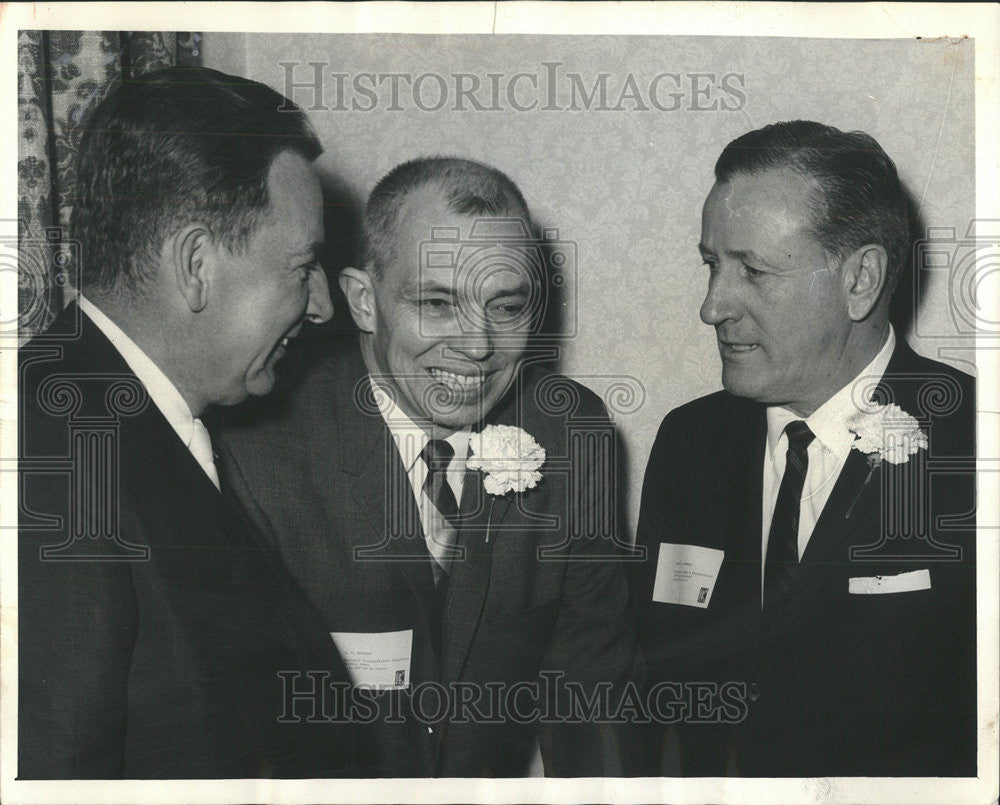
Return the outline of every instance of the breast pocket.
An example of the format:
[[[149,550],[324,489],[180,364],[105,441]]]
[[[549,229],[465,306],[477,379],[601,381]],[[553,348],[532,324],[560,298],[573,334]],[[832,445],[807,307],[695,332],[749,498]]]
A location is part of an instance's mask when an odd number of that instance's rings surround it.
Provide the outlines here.
[[[898,573],[867,576],[853,576],[848,579],[848,594],[853,595],[878,596],[906,594],[932,590],[931,576],[928,568]]]

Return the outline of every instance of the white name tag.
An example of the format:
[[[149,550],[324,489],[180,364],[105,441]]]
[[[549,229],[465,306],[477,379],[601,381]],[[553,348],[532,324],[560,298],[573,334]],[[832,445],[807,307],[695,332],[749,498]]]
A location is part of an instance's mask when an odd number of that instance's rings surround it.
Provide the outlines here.
[[[931,589],[931,582],[928,568],[894,575],[867,577],[855,577],[849,579],[849,594],[878,594],[895,593]]]
[[[660,545],[652,598],[655,602],[678,604],[703,608],[708,607],[724,556],[724,551],[692,545],[661,543]]]
[[[387,689],[403,689],[409,687],[413,630],[406,630],[374,633],[330,632],[356,687],[382,690]]]

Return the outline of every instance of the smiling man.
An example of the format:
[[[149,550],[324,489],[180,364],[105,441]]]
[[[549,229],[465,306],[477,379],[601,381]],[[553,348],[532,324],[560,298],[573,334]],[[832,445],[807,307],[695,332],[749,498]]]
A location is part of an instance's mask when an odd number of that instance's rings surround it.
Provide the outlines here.
[[[202,416],[210,406],[231,404],[272,390],[276,363],[305,322],[329,320],[332,312],[326,279],[315,258],[323,235],[321,190],[313,162],[322,150],[301,111],[277,111],[286,99],[260,83],[201,69],[168,69],[119,85],[94,109],[86,124],[77,167],[72,229],[81,254],[80,295],[52,325],[20,350],[21,515],[19,583],[19,778],[318,777],[353,772],[353,737],[337,725],[281,722],[286,702],[279,672],[321,670],[339,679],[347,673],[316,610],[224,492]]]
[[[356,689],[371,689],[371,710],[352,714],[367,723],[364,772],[382,776],[521,776],[529,773],[537,742],[546,775],[619,775],[630,759],[621,729],[602,725],[632,674],[635,647],[614,507],[614,433],[602,403],[587,388],[539,368],[528,347],[542,315],[543,253],[531,235],[527,207],[517,187],[499,171],[466,159],[418,159],[393,169],[373,190],[365,212],[363,268],[344,268],[339,281],[360,334],[343,345],[326,345],[305,381],[254,419],[234,416],[223,433],[221,454],[241,497],[327,619],[328,628],[348,658]],[[482,473],[468,468],[468,459],[499,459],[490,425],[507,425],[513,461],[538,445],[546,452],[537,483],[496,497],[487,493]]]
[[[730,142],[716,163],[716,182],[703,206],[700,250],[709,280],[700,318],[716,330],[724,390],[682,406],[665,417],[648,462],[637,535],[648,556],[638,580],[639,629],[652,683],[698,684],[706,706],[687,714],[681,733],[683,774],[779,777],[975,775],[976,764],[974,469],[974,381],[960,371],[916,355],[889,323],[890,300],[909,257],[907,206],[894,164],[870,136],[803,121],[771,125]],[[726,709],[716,705],[739,689],[740,706]]]
[[[483,211],[496,213],[478,218],[461,210],[436,183],[424,183],[400,193],[391,181],[374,191],[370,204],[367,263],[373,270],[346,269],[340,281],[358,326],[362,329],[361,348],[366,365],[378,383],[385,384],[405,415],[431,428],[467,431],[498,403],[511,384],[538,316],[541,258],[527,228],[527,212],[514,187],[495,182],[497,198]],[[468,175],[451,192],[456,195],[464,193],[475,203],[477,169],[465,166]],[[505,253],[492,253],[493,242],[479,243],[493,217],[493,237],[512,236]],[[443,169],[445,163],[427,163],[422,170]],[[377,244],[387,239],[392,252]],[[416,177],[417,165],[408,170]]]

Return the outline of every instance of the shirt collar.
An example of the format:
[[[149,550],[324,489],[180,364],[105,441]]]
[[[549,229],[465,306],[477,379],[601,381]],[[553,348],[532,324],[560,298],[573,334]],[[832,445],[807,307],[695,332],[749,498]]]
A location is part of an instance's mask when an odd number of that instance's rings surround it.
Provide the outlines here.
[[[371,383],[375,400],[381,414],[393,438],[408,473],[431,437],[418,425],[396,404],[393,394],[382,386],[370,374],[369,379]],[[464,462],[468,457],[471,428],[467,427],[444,438],[454,449],[453,461]]]
[[[855,434],[847,428],[847,420],[860,409],[854,396],[857,383],[863,380],[866,387],[873,387],[884,375],[897,341],[890,323],[887,339],[877,354],[863,370],[808,417],[804,420],[815,436],[818,443],[834,454],[848,450],[855,439]],[[769,453],[773,456],[785,428],[789,422],[803,419],[800,415],[782,406],[767,407],[767,436]]]
[[[144,386],[150,398],[178,435],[186,447],[190,448],[194,430],[194,417],[187,403],[175,386],[162,371],[125,332],[83,294],[79,294],[77,301],[80,308],[108,339],[123,358],[137,378]]]

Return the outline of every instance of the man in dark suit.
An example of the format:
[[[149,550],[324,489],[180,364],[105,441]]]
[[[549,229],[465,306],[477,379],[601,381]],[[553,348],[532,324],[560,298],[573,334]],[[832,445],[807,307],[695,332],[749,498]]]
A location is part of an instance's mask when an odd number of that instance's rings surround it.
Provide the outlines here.
[[[548,776],[621,774],[624,757],[620,730],[596,724],[615,704],[632,672],[635,650],[614,507],[614,433],[604,407],[592,392],[566,378],[543,371],[528,348],[544,291],[540,249],[531,238],[526,205],[515,185],[499,171],[464,159],[418,159],[395,168],[373,190],[365,212],[363,269],[344,268],[340,283],[361,336],[324,350],[304,382],[267,404],[257,417],[234,416],[222,434],[220,453],[251,515],[268,533],[342,645],[357,646],[362,662],[352,667],[357,687],[372,689],[379,716],[370,719],[368,756],[381,776],[520,776],[528,773],[537,739]],[[520,458],[526,462],[510,490],[491,487]],[[479,460],[492,463],[491,481],[474,468]],[[538,445],[546,452],[539,468],[531,461]],[[379,662],[393,673],[380,677]]]
[[[701,684],[706,704],[723,695],[723,684],[737,685],[739,706],[688,712],[680,731],[684,775],[797,776],[976,775],[976,640],[974,512],[974,381],[959,371],[917,355],[889,325],[889,302],[908,255],[907,207],[894,164],[871,137],[800,120],[768,126],[729,143],[715,166],[716,182],[704,205],[700,250],[710,276],[700,318],[716,329],[725,390],[681,406],[664,418],[644,479],[638,538],[648,551],[638,582],[639,630],[651,684]]]
[[[313,672],[337,681],[347,673],[316,611],[273,553],[223,492],[202,415],[206,408],[269,392],[276,363],[305,320],[326,321],[332,313],[327,284],[314,253],[323,236],[321,190],[312,162],[322,150],[301,111],[277,111],[286,99],[260,83],[201,69],[159,71],[114,89],[90,116],[80,150],[72,228],[83,261],[80,297],[20,351],[19,779],[314,777],[355,773],[351,728],[307,716],[287,695],[286,676]]]

